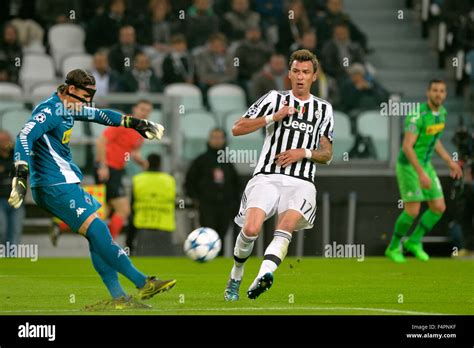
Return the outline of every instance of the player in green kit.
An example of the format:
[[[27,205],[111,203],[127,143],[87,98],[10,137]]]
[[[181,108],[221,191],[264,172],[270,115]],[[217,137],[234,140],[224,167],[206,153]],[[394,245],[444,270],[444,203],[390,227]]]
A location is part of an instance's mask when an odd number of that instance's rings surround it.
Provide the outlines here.
[[[403,244],[403,249],[411,253],[421,260],[427,261],[429,256],[423,249],[421,241],[424,235],[433,228],[436,223],[440,220],[446,208],[442,189],[439,179],[431,162],[432,155],[434,150],[444,160],[450,169],[450,176],[457,179],[463,175],[460,167],[451,157],[445,149],[440,140],[445,126],[446,110],[442,104],[446,98],[446,84],[441,80],[431,80],[427,90],[427,102],[420,105],[419,110],[407,116],[405,121],[403,145],[399,155],[396,167],[396,174],[400,193],[405,207],[396,222],[392,239],[385,253],[388,258],[398,263],[407,262],[400,247],[401,240],[408,232],[420,210],[421,202],[427,201],[428,208],[421,217],[419,222],[411,236]]]

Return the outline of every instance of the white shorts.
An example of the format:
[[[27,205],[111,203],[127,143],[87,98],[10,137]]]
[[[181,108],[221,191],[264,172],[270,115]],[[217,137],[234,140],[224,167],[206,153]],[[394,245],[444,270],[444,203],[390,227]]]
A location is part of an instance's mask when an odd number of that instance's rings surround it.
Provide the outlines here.
[[[239,213],[237,215],[234,220],[237,225],[243,228],[247,209],[256,207],[262,209],[266,214],[265,221],[276,213],[280,214],[290,209],[299,211],[303,217],[299,222],[295,230],[309,229],[313,227],[316,213],[316,189],[314,184],[308,181],[281,174],[258,174],[248,182],[242,197]]]

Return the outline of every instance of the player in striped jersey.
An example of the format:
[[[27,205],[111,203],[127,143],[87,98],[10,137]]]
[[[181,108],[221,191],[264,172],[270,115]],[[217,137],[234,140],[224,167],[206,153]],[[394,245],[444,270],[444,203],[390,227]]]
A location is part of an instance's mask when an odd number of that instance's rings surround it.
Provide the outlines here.
[[[240,210],[234,221],[242,228],[237,238],[234,251],[234,263],[224,294],[225,301],[235,301],[239,299],[239,290],[243,275],[245,262],[252,252],[254,243],[260,232],[263,222],[275,214],[279,216],[273,239],[265,251],[265,256],[258,274],[247,292],[249,298],[254,299],[270,288],[273,282],[273,274],[286,255],[293,231],[311,228],[315,219],[316,209],[316,189],[314,183],[316,163],[329,164],[332,158],[332,145],[334,124],[331,104],[310,94],[310,87],[317,77],[318,60],[309,50],[298,50],[291,55],[289,63],[289,77],[292,89],[288,91],[270,91],[251,106],[242,118],[235,123],[232,131],[234,136],[244,135],[266,127],[266,136],[261,154],[252,179],[248,183],[242,198]]]
[[[101,110],[86,106],[91,103],[95,92],[95,79],[91,74],[81,69],[75,69],[67,74],[65,83],[59,86],[54,94],[34,108],[31,118],[21,130],[17,138],[15,148],[15,175],[12,182],[12,189],[8,203],[15,208],[20,208],[26,193],[27,177],[31,173],[30,179],[33,198],[39,206],[68,224],[74,232],[81,234],[88,240],[93,265],[111,294],[112,300],[100,305],[100,309],[104,306],[114,309],[135,308],[149,308],[126,294],[118,280],[118,273],[124,274],[139,290],[137,299],[148,299],[158,293],[172,288],[176,280],[160,280],[154,277],[148,277],[134,267],[124,250],[114,243],[106,224],[98,218],[96,212],[100,205],[96,199],[81,188],[82,173],[78,167],[73,163],[69,143],[75,121],[88,121],[116,127],[121,126],[134,129],[144,137],[150,139],[161,139],[164,129],[161,125],[145,120],[139,119],[110,110]]]

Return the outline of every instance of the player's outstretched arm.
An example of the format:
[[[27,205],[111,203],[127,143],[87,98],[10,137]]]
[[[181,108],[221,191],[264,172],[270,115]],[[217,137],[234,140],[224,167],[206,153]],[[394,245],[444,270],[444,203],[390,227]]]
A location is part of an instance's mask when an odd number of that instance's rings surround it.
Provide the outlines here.
[[[134,129],[139,133],[145,138],[150,140],[154,139],[161,140],[164,132],[164,127],[160,124],[150,121],[142,119],[135,118],[131,116],[123,116],[121,124],[123,126],[126,128],[130,128]]]
[[[277,113],[265,117],[249,118],[240,118],[234,125],[232,129],[232,135],[237,136],[248,134],[253,132],[271,123],[279,121],[286,117],[295,112],[294,107],[284,106]]]
[[[435,150],[438,155],[444,160],[450,169],[450,176],[455,179],[461,178],[463,174],[462,171],[461,167],[454,161],[444,147],[440,140],[438,139],[435,146]]]

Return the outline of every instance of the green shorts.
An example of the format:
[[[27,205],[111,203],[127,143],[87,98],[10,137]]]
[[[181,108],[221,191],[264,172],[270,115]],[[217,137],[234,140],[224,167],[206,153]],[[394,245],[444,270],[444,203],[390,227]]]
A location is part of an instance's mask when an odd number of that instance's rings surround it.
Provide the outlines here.
[[[431,189],[422,189],[419,180],[418,175],[411,164],[403,164],[397,163],[396,168],[396,173],[398,185],[402,200],[405,202],[417,202],[428,201],[445,197],[444,196],[440,181],[432,164],[422,166],[424,171],[431,180]]]

